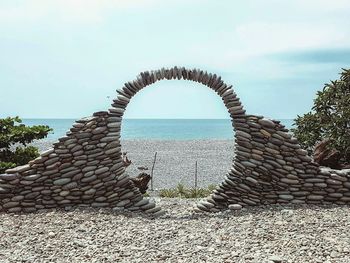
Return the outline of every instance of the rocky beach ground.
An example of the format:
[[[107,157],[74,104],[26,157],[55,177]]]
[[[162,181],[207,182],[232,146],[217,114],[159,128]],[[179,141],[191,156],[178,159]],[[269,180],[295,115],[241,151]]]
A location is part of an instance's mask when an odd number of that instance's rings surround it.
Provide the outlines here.
[[[28,214],[0,214],[0,262],[107,262],[260,262],[349,262],[350,254],[350,209],[346,206],[279,206],[253,207],[239,211],[226,211],[218,213],[196,213],[193,208],[196,201],[180,199],[156,199],[156,201],[167,213],[157,219],[142,214],[114,212],[107,209],[74,209],[70,211],[52,210]]]
[[[0,262],[125,262],[276,262],[350,262],[350,207],[333,205],[327,206],[301,205],[297,206],[283,205],[245,208],[239,211],[224,211],[217,213],[196,212],[194,206],[200,200],[155,198],[156,203],[165,211],[164,215],[156,218],[145,214],[125,212],[115,212],[110,209],[72,208],[67,211],[59,209],[46,210],[25,214],[14,214],[0,213]],[[198,178],[201,186],[219,183],[231,165],[233,154],[233,141],[208,140],[192,141],[122,141],[123,149],[134,163],[127,169],[131,176],[138,173],[137,166],[146,166],[151,168],[154,152],[159,152],[155,170],[155,188],[166,188],[175,186],[179,181],[193,187],[194,161],[198,161]],[[51,147],[52,142],[43,141],[36,144],[42,151]]]

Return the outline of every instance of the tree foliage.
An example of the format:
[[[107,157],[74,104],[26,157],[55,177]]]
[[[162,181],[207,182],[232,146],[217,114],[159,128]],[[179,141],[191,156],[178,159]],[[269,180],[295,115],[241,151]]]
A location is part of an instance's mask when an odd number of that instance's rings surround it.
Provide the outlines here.
[[[27,146],[27,144],[31,143],[33,140],[45,138],[52,129],[47,126],[41,125],[33,126],[29,127],[22,124],[22,120],[18,117],[8,117],[0,120],[0,173],[2,173],[7,169],[11,168],[28,163],[31,160],[39,156],[38,148],[31,146]]]
[[[322,140],[329,139],[331,147],[339,151],[343,162],[350,162],[350,69],[343,69],[339,80],[332,81],[324,86],[323,91],[318,91],[311,111],[302,116],[297,116],[295,123],[296,128],[291,130],[304,148],[310,151],[310,150],[314,149],[315,145]]]

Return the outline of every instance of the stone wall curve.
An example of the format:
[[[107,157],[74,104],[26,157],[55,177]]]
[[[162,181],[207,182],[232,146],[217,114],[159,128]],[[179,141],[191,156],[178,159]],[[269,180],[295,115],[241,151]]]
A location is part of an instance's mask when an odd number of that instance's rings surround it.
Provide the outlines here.
[[[235,156],[231,168],[223,181],[206,200],[198,204],[198,208],[204,211],[216,212],[226,208],[239,209],[245,206],[282,203],[343,204],[350,202],[350,170],[333,170],[319,167],[300,146],[298,142],[279,121],[272,120],[259,116],[246,114],[243,106],[231,86],[224,83],[219,76],[196,69],[187,69],[182,66],[152,71],[146,71],[139,74],[135,80],[125,83],[122,89],[117,90],[117,98],[113,100],[112,107],[107,111],[93,113],[92,117],[77,120],[65,137],[60,138],[53,148],[43,153],[37,158],[26,165],[7,170],[5,174],[0,174],[0,211],[17,212],[32,212],[37,210],[57,207],[78,206],[109,207],[115,210],[141,211],[158,216],[162,212],[156,204],[143,197],[125,172],[122,162],[120,139],[121,122],[125,110],[132,97],[140,90],[160,80],[181,79],[198,82],[214,90],[222,99],[230,115],[235,133]]]

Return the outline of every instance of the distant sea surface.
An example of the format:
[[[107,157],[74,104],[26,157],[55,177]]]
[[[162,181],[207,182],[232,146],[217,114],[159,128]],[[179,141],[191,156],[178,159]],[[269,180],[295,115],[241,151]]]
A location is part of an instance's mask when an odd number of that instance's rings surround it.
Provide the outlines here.
[[[169,140],[186,140],[209,139],[232,139],[234,134],[231,124],[231,120],[227,119],[122,119],[121,139],[127,140],[134,139],[146,139]],[[61,137],[65,136],[66,132],[70,129],[75,121],[75,119],[23,119],[23,123],[27,125],[49,125],[54,131],[48,135],[47,140],[56,140]],[[281,123],[289,129],[292,127],[293,121],[292,119],[281,119]]]

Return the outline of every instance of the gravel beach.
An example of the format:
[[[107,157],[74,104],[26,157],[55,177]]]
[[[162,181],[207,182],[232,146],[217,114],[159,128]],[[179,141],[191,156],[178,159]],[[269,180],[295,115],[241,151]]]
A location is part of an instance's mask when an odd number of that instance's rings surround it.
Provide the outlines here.
[[[280,262],[284,263],[305,262],[350,262],[350,206],[280,205],[243,208],[239,211],[224,211],[217,213],[196,212],[195,205],[201,200],[185,199],[173,199],[154,197],[155,201],[166,213],[156,218],[146,214],[123,212],[115,212],[110,209],[78,208],[43,210],[34,213],[22,214],[14,214],[0,213],[0,263],[25,262],[199,262],[246,262],[265,263]],[[123,151],[127,151],[134,164],[127,169],[131,175],[137,175],[137,166],[146,166],[151,168],[154,152],[158,152],[155,174],[155,188],[166,188],[175,186],[179,181],[192,187],[195,160],[198,160],[198,175],[201,186],[219,183],[229,168],[233,157],[233,141],[218,140],[176,141],[133,140],[122,142]],[[52,146],[52,142],[42,141],[34,144],[44,151]]]
[[[154,189],[170,188],[176,186],[179,182],[192,187],[194,184],[195,161],[198,161],[198,185],[201,187],[211,184],[217,184],[221,182],[226,173],[231,167],[234,154],[233,148],[234,144],[234,140],[123,140],[121,143],[123,152],[128,152],[127,156],[133,163],[126,169],[130,176],[136,176],[140,172],[136,167],[145,166],[151,170],[155,152],[157,152],[157,158],[154,170]],[[46,141],[42,140],[34,143],[42,152],[52,147],[52,141]]]
[[[30,214],[0,214],[0,263],[14,262],[176,262],[300,262],[349,262],[350,254],[350,209],[346,206],[283,206],[253,207],[239,211],[226,211],[218,213],[196,213],[193,207],[196,201],[188,200],[157,198],[156,202],[166,211],[165,215],[154,219],[145,215],[133,213],[117,213],[110,210],[76,209],[68,212],[60,210],[42,211]]]

